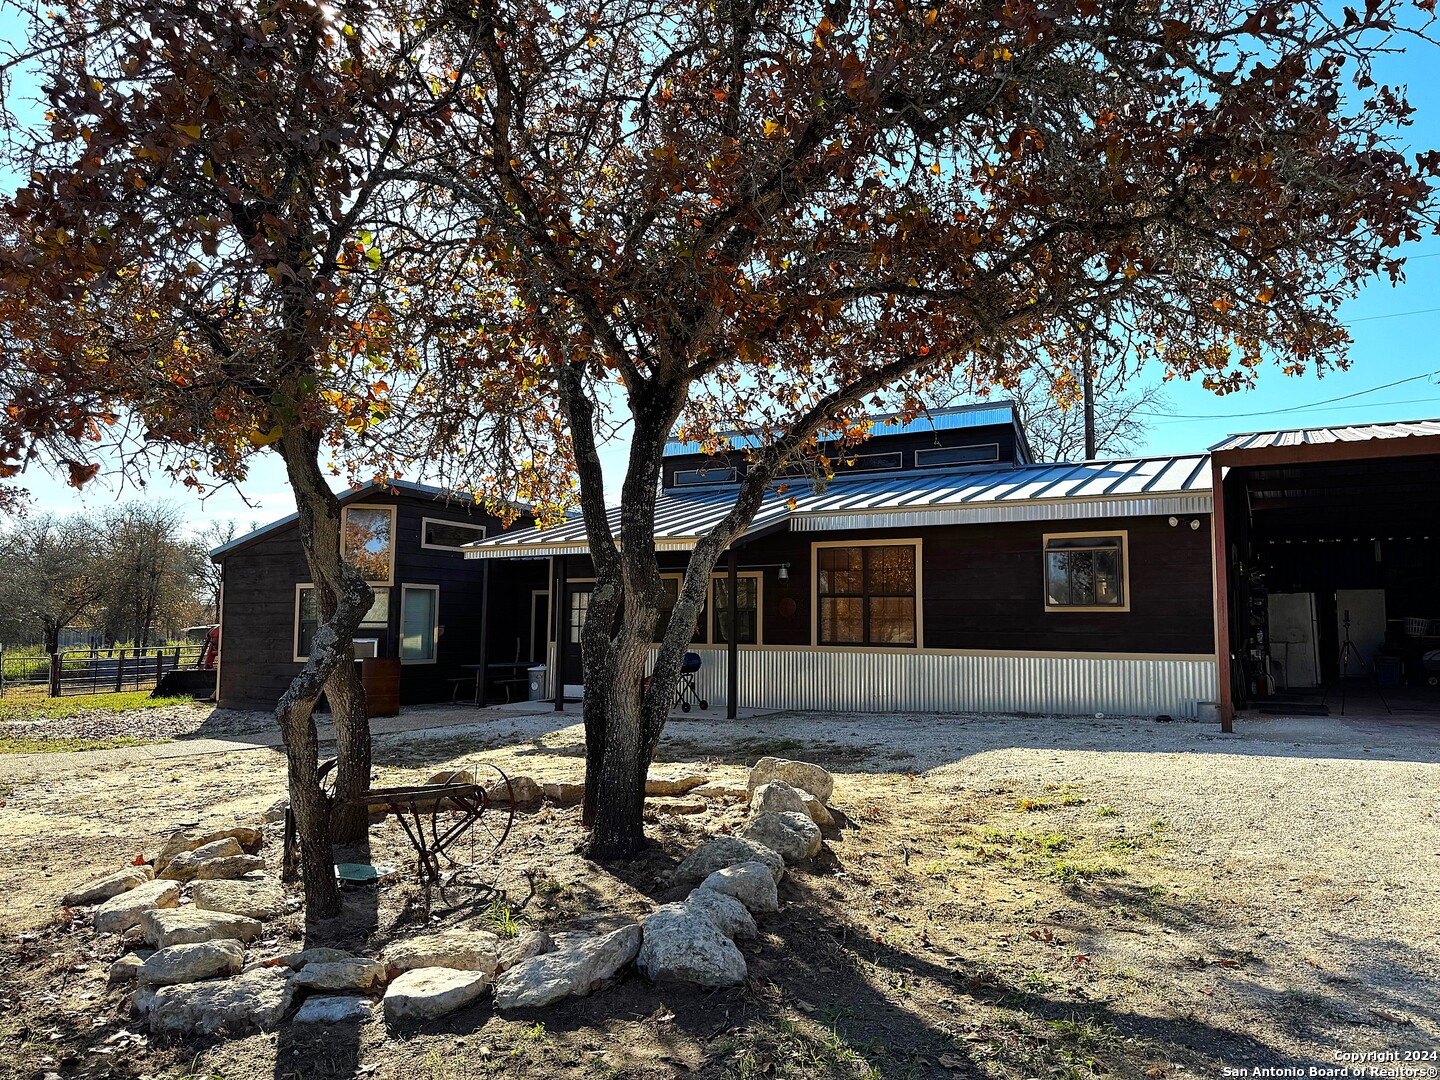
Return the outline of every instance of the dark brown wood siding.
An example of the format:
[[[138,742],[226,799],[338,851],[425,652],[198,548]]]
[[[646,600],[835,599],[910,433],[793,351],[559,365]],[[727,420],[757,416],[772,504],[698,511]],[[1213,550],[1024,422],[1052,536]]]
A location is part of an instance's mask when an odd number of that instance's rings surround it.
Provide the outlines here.
[[[402,586],[431,585],[439,587],[437,662],[406,664],[402,671],[400,695],[404,705],[449,700],[454,686],[451,680],[470,676],[461,665],[480,662],[484,572],[482,562],[466,560],[463,553],[421,547],[422,521],[429,518],[484,525],[492,536],[500,527],[499,521],[487,515],[466,512],[466,507],[416,495],[368,494],[353,503],[396,506],[394,583],[391,588],[389,624],[385,630],[364,628],[357,636],[378,638],[380,656],[398,656]],[[277,530],[223,557],[224,583],[220,702],[226,708],[271,709],[301,667],[293,661],[296,584],[312,581],[294,525]],[[502,570],[493,570],[500,594],[489,607],[490,661],[513,659],[513,638],[529,633],[529,588],[543,588],[546,579],[544,562],[518,562]],[[510,600],[521,592],[528,598],[524,603]]]
[[[1209,518],[1190,516],[1171,527],[1166,517],[1136,517],[1077,521],[963,525],[891,530],[773,534],[741,548],[740,569],[763,566],[763,640],[766,645],[811,645],[812,544],[892,538],[922,540],[922,604],[925,648],[1025,652],[1088,652],[1164,654],[1213,654],[1214,646]],[[1043,584],[1043,536],[1048,533],[1112,533],[1127,532],[1129,611],[1061,612],[1045,610]],[[661,556],[664,569],[682,569],[683,555]],[[779,581],[778,563],[789,563],[789,581]],[[574,559],[571,574],[589,573]]]

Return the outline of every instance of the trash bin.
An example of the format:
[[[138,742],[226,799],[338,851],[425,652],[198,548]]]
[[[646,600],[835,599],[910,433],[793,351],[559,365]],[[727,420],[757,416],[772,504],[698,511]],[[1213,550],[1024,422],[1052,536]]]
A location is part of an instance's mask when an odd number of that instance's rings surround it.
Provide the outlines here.
[[[1397,688],[1403,685],[1403,660],[1400,656],[1383,655],[1374,657],[1374,669],[1378,685],[1383,688]]]
[[[546,679],[547,669],[546,665],[541,664],[528,667],[528,701],[539,701],[545,699],[546,689]]]

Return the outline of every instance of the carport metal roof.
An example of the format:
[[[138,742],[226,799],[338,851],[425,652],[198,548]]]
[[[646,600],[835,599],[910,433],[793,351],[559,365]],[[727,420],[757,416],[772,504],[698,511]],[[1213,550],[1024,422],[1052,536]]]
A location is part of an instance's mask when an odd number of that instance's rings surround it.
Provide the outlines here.
[[[835,478],[818,493],[799,480],[788,490],[769,494],[745,535],[751,537],[780,528],[804,532],[1030,520],[1081,520],[1102,517],[1206,513],[1211,509],[1211,478],[1206,455],[1035,465],[999,469],[907,470],[881,475]],[[659,496],[656,515],[656,545],[658,550],[689,550],[717,524],[735,501],[734,484],[694,490],[666,490]],[[574,519],[559,526],[500,534],[468,546],[466,558],[535,557],[588,551],[584,520]],[[620,509],[610,509],[611,529],[619,532]]]
[[[1210,448],[1216,463],[1220,467],[1415,456],[1440,453],[1440,418],[1369,424],[1291,429],[1230,435]]]

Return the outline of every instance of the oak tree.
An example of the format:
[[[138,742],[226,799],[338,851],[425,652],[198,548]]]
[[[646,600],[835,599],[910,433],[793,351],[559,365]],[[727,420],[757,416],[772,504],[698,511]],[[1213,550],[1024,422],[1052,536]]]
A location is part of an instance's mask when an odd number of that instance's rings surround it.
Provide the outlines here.
[[[252,455],[269,446],[282,458],[298,508],[298,534],[316,587],[322,621],[305,664],[275,709],[289,756],[289,790],[301,837],[308,919],[338,911],[329,816],[316,776],[318,745],[312,712],[323,692],[335,717],[338,747],[337,834],[363,837],[370,754],[364,695],[353,662],[353,635],[373,596],[363,571],[342,557],[339,504],[328,483],[327,466],[354,479],[394,476],[400,464],[364,436],[394,419],[394,396],[427,338],[425,307],[410,298],[438,284],[449,246],[417,243],[407,223],[423,215],[423,200],[391,179],[393,167],[442,121],[448,87],[425,70],[425,24],[403,5],[271,0],[254,3],[123,0],[99,6],[72,0],[34,6],[32,36],[11,64],[37,64],[46,112],[43,125],[14,134],[11,157],[28,180],[4,207],[17,241],[3,269],[14,324],[33,354],[53,354],[58,386],[96,398],[116,424],[93,438],[199,486],[203,475],[242,480]],[[54,326],[63,341],[32,332]]]
[[[628,857],[642,841],[643,778],[673,702],[678,670],[717,558],[746,528],[764,499],[786,498],[778,471],[827,432],[862,438],[864,409],[883,400],[913,414],[933,382],[961,370],[977,387],[1013,388],[1039,348],[1061,353],[1101,324],[1133,335],[1136,361],[1224,392],[1249,386],[1268,362],[1290,373],[1345,364],[1348,339],[1336,308],[1367,280],[1403,274],[1395,249],[1435,225],[1437,155],[1401,151],[1410,109],[1402,89],[1373,82],[1376,56],[1406,39],[1421,48],[1424,11],[1390,0],[1335,14],[1317,2],[1079,0],[595,0],[549,4],[479,0],[445,7],[450,76],[459,88],[443,140],[412,176],[451,192],[456,218],[472,221],[484,248],[470,318],[510,385],[530,388],[564,418],[597,579],[582,636],[589,818],[596,857]],[[730,513],[696,543],[668,624],[657,629],[662,595],[654,532],[662,449],[673,432],[718,451],[732,428],[760,431]],[[629,426],[618,519],[607,515],[601,433]],[[656,641],[653,677],[641,686]]]

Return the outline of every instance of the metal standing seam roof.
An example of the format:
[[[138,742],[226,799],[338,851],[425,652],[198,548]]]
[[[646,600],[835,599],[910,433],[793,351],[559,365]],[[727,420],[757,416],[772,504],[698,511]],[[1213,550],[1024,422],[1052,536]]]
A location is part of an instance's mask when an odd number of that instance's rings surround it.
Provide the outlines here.
[[[1234,434],[1209,448],[1214,452],[1350,442],[1366,442],[1376,440],[1440,435],[1440,419],[1430,419],[1357,425],[1289,429],[1270,431]]]
[[[837,478],[818,494],[803,480],[790,485],[789,491],[769,493],[745,535],[770,529],[778,523],[797,531],[823,531],[836,528],[895,527],[979,520],[1078,519],[1141,512],[1208,512],[1212,492],[1207,454],[1101,462],[1046,464],[984,470],[908,470],[883,475]],[[688,550],[728,512],[737,494],[734,484],[698,490],[665,490],[657,502],[655,538],[659,550]],[[588,550],[584,521],[577,519],[555,527],[502,533],[467,546],[466,558],[555,555]],[[615,507],[608,512],[612,529],[618,532],[621,512]]]

